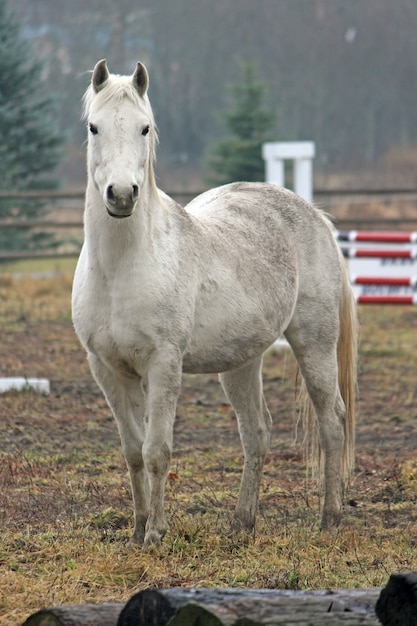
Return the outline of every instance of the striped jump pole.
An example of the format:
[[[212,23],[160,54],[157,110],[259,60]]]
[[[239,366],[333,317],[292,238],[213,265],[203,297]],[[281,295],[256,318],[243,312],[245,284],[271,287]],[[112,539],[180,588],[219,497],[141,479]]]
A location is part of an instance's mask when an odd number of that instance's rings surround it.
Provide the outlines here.
[[[403,287],[410,287],[414,289],[417,287],[417,276],[407,277],[400,277],[360,276],[350,275],[350,281],[352,285],[359,285],[366,286],[373,285],[380,286]]]
[[[409,259],[413,260],[417,259],[417,249],[377,249],[355,248],[344,248],[342,251],[344,257],[349,259],[360,258],[403,259]]]
[[[336,231],[336,239],[341,242],[352,243],[356,242],[375,243],[382,243],[401,244],[406,243],[413,244],[417,244],[417,232],[396,232],[374,231]]]
[[[417,294],[411,295],[385,295],[361,294],[359,295],[355,295],[356,301],[358,304],[377,305],[417,305]]]
[[[417,305],[417,231],[412,232],[390,231],[353,231],[335,231],[335,237],[340,245],[344,257],[348,259],[351,272],[350,282],[354,289],[357,304],[394,305]]]

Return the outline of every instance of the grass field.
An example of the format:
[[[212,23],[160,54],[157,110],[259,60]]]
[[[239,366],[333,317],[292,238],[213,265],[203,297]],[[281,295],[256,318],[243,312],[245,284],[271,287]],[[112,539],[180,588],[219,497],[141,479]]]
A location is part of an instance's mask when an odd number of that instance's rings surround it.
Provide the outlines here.
[[[57,258],[53,260],[47,259],[30,259],[18,261],[0,263],[0,276],[14,275],[25,275],[29,274],[34,275],[44,275],[49,276],[67,273],[72,273],[75,269],[77,258]]]
[[[0,450],[0,624],[19,624],[30,614],[47,605],[128,599],[135,591],[151,586],[221,586],[307,589],[382,586],[393,571],[417,568],[417,389],[417,312],[414,308],[362,307],[356,467],[346,501],[344,523],[333,532],[320,532],[318,525],[319,497],[307,477],[301,448],[294,444],[294,362],[289,352],[270,352],[265,359],[265,393],[274,421],[272,446],[266,462],[256,531],[249,536],[230,534],[230,523],[239,485],[242,456],[233,412],[224,400],[215,376],[186,376],[177,411],[174,453],[168,483],[166,504],[170,529],[161,546],[143,551],[128,546],[132,512],[129,484],[115,425],[102,396],[90,376],[84,354],[75,338],[70,319],[71,272],[41,279],[28,277],[16,278],[0,273],[1,376],[42,376],[51,379],[51,395],[47,397],[28,392],[1,395]]]

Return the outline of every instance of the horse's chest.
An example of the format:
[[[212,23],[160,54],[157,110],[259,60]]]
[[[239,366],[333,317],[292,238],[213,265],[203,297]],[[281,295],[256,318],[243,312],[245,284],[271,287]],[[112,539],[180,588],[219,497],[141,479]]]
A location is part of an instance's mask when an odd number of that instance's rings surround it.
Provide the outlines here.
[[[134,370],[139,374],[146,368],[146,364],[154,347],[154,341],[146,320],[138,308],[131,309],[127,297],[122,308],[114,303],[110,298],[102,298],[95,306],[91,302],[89,307],[84,308],[84,313],[79,321],[74,320],[77,332],[88,351],[96,356],[110,367],[119,370]]]

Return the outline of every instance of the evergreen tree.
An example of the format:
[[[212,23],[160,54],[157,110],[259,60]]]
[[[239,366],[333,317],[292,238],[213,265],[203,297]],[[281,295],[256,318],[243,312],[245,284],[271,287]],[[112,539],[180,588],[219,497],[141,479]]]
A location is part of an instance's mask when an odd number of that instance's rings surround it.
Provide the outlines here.
[[[49,177],[50,172],[59,162],[62,139],[54,123],[54,110],[55,102],[48,93],[44,92],[42,81],[42,63],[34,58],[29,42],[21,38],[19,25],[6,0],[0,0],[0,189],[4,191],[16,191],[57,188],[57,181]],[[35,248],[45,244],[49,237],[42,233],[33,234],[26,229],[3,229],[0,233],[0,250],[15,250],[25,247]],[[36,218],[42,211],[42,203],[31,200],[12,200],[0,198],[0,220],[8,217],[19,218]]]
[[[266,109],[263,103],[266,92],[266,87],[264,83],[256,81],[254,67],[250,64],[243,64],[243,82],[231,86],[232,95],[234,100],[234,108],[229,112],[223,114],[225,125],[231,136],[217,143],[209,150],[207,162],[209,168],[215,173],[215,177],[210,179],[210,183],[221,184],[236,181],[263,181],[265,176],[264,162],[262,156],[262,145],[267,139],[268,132],[273,129],[275,120],[274,113]]]

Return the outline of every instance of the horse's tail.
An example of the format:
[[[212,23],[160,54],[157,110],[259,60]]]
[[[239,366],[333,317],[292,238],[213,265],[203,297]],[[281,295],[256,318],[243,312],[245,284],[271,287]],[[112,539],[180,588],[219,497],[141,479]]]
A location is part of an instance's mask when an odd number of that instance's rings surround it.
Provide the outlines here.
[[[339,306],[339,322],[340,326],[337,350],[339,389],[345,406],[344,427],[344,445],[341,468],[342,478],[346,484],[354,465],[355,433],[356,416],[355,411],[355,403],[357,388],[357,358],[358,336],[358,325],[356,301],[350,284],[348,270],[345,260],[340,252],[342,271],[342,288]]]
[[[344,444],[340,468],[342,484],[346,486],[354,465],[355,435],[355,401],[357,389],[357,358],[358,336],[358,323],[356,309],[356,302],[350,285],[347,265],[339,249],[339,256],[342,269],[342,285],[339,303],[339,335],[337,347],[338,379],[339,390],[345,407],[343,420],[344,438]],[[303,425],[305,446],[308,459],[308,465],[320,475],[322,475],[322,461],[318,433],[317,420],[303,380],[302,379],[299,395],[299,401],[300,417]]]

